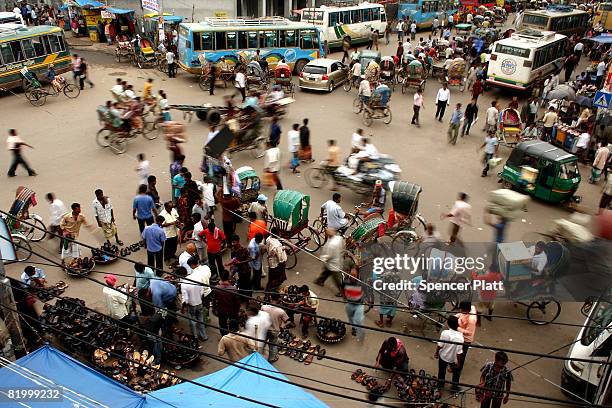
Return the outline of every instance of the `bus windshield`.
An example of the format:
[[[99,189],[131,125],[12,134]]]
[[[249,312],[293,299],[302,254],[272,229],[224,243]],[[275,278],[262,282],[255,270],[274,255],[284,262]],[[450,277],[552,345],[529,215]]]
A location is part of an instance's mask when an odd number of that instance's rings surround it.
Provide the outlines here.
[[[523,24],[526,24],[536,26],[545,29],[547,28],[549,18],[545,16],[535,15],[529,14],[525,14],[523,18]]]
[[[302,13],[302,21],[311,21],[309,20],[323,21],[324,17],[324,11],[307,10],[303,10]]]
[[[606,329],[612,324],[612,304],[605,301],[601,301],[596,303],[595,309],[591,314],[590,318],[587,323],[587,327],[585,329],[584,335],[581,340],[583,345],[589,345]]]
[[[496,44],[495,52],[499,54],[503,54],[515,56],[527,59],[529,58],[531,50],[502,44]]]

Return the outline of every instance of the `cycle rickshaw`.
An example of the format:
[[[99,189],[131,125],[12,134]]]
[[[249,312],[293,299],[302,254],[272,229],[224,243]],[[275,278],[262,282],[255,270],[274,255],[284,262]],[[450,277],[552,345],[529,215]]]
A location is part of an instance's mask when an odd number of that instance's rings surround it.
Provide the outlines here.
[[[500,143],[506,146],[513,147],[521,141],[522,123],[519,112],[512,108],[505,108],[500,112],[497,127],[497,137]]]
[[[261,185],[260,178],[252,167],[247,166],[243,166],[235,170],[240,182],[240,199],[241,205],[240,209],[241,213],[245,214],[248,212],[248,208],[251,203],[256,201],[260,190]]]
[[[292,77],[291,70],[289,66],[285,64],[278,64],[274,71],[274,84],[279,85],[284,93],[291,96],[293,98],[295,90],[295,87],[292,81]]]
[[[25,95],[29,102],[34,106],[41,106],[45,104],[47,96],[58,96],[61,92],[67,97],[71,99],[77,98],[80,94],[80,88],[76,85],[68,82],[61,76],[59,81],[59,90],[51,83],[44,87],[35,75],[25,67],[20,70],[24,83]]]
[[[201,65],[201,74],[198,80],[198,84],[200,88],[204,91],[210,91],[210,83],[212,72],[212,65],[209,61],[202,58]],[[230,67],[227,68],[229,69],[225,70],[215,69],[215,81],[222,81],[225,88],[228,88],[228,83],[232,83],[234,76],[234,69]]]
[[[247,84],[247,90],[258,90],[264,92],[266,92],[268,88],[268,76],[266,72],[262,69],[260,64],[256,61],[252,61],[248,63],[246,70]]]
[[[407,90],[411,88],[417,90],[419,89],[424,90],[426,83],[426,79],[424,79],[424,71],[423,64],[417,60],[412,60],[406,67],[406,72],[404,77],[402,81],[402,93],[405,94]]]
[[[385,124],[390,124],[392,120],[392,113],[390,107],[388,106],[391,95],[391,90],[386,84],[381,84],[372,92],[372,96],[368,104],[363,106],[363,124],[370,127],[375,119],[382,119]]]
[[[115,49],[115,60],[120,63],[122,58],[124,59],[133,60],[134,52],[131,43],[128,38],[124,35],[117,36],[117,45]]]
[[[272,219],[268,222],[270,230],[276,226],[278,228],[280,237],[285,249],[287,256],[286,269],[292,269],[297,263],[297,252],[304,250],[310,253],[314,253],[322,246],[317,233],[309,224],[308,217],[310,205],[310,196],[297,191],[287,190],[279,190],[276,194],[273,203],[273,214]]]
[[[137,40],[139,43],[137,47],[134,47],[133,59],[133,63],[139,68],[151,68],[158,65],[158,58],[152,45],[151,41],[145,38],[141,38]]]
[[[392,91],[394,91],[396,82],[395,65],[393,58],[389,56],[386,56],[381,59],[380,66],[380,82],[390,87]]]

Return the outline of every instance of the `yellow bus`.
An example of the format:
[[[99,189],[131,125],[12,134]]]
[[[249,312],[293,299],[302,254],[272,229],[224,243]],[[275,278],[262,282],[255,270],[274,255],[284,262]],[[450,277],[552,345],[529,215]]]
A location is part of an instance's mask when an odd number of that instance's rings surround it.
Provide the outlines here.
[[[612,3],[600,3],[596,11],[595,15],[593,19],[593,28],[599,23],[603,24],[602,25],[604,30],[612,30],[612,15],[609,14],[612,12]]]

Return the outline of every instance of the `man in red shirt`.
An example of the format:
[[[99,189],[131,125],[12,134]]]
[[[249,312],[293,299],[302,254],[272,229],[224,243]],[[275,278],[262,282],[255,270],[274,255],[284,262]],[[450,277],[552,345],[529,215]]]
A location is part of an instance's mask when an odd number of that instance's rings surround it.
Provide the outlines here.
[[[265,238],[268,234],[266,227],[267,227],[265,220],[257,219],[256,212],[249,212],[249,222],[250,222],[248,230],[247,242],[250,242],[254,238],[257,233],[261,233]]]
[[[239,199],[229,193],[225,194],[224,195],[221,189],[218,194],[218,201],[222,208],[222,220],[223,230],[226,237],[227,244],[230,245],[229,239],[234,235],[235,231],[235,216],[241,204]]]
[[[212,220],[206,229],[203,230],[199,235],[202,240],[206,242],[207,246],[207,251],[209,266],[211,270],[211,277],[216,278],[219,276],[219,271],[224,270],[222,259],[223,242],[227,239],[224,234],[215,224]]]
[[[492,318],[491,316],[494,308],[494,303],[497,293],[495,290],[480,290],[481,303],[480,301],[477,305],[477,325],[480,326],[481,322],[481,317],[484,313],[486,308],[488,311],[488,315],[484,317],[491,322]],[[483,275],[479,275],[475,272],[472,272],[472,281],[480,280],[485,282],[485,284],[496,282],[500,282],[503,280],[503,276],[499,271],[499,266],[495,264],[492,264],[487,273]]]

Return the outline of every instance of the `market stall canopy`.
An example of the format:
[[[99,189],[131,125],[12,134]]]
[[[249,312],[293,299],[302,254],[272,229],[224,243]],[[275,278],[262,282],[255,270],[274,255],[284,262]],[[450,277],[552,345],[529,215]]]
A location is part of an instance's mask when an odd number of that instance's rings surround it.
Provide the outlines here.
[[[0,384],[6,389],[20,389],[61,388],[62,400],[42,400],[38,401],[28,399],[27,406],[34,408],[43,408],[47,407],[62,408],[105,406],[116,408],[140,408],[145,406],[146,402],[145,397],[63,353],[48,345],[46,345],[21,358],[11,365],[0,368]]]
[[[125,9],[109,7],[107,7],[103,8],[107,11],[116,15],[121,15],[125,14],[134,13],[134,10],[130,9]]]
[[[169,13],[163,13],[165,23],[175,24],[182,22],[183,18],[183,17],[173,15]],[[156,19],[156,21],[159,17],[159,13],[149,13],[142,16],[146,19]]]
[[[199,408],[203,406],[216,407],[249,408],[261,408],[260,404],[234,397],[241,396],[264,403],[282,407],[294,406],[302,408],[324,408],[328,406],[308,392],[294,385],[272,379],[261,374],[284,380],[289,380],[281,374],[260,354],[256,352],[221,370],[194,380],[196,382],[213,388],[209,389],[187,382],[149,393],[147,397],[147,407],[160,408],[166,408],[173,406],[184,408]],[[226,391],[229,395],[218,392],[213,389]]]
[[[594,37],[590,38],[590,40],[600,43],[605,44],[611,44],[612,42],[612,34],[601,34],[601,35]]]
[[[89,9],[96,9],[101,8],[105,6],[105,4],[94,0],[70,0],[65,3],[69,6],[82,8]]]
[[[545,99],[547,100],[560,99],[564,99],[570,101],[576,101],[576,94],[574,89],[570,85],[561,84],[554,88],[554,89],[547,93]]]

